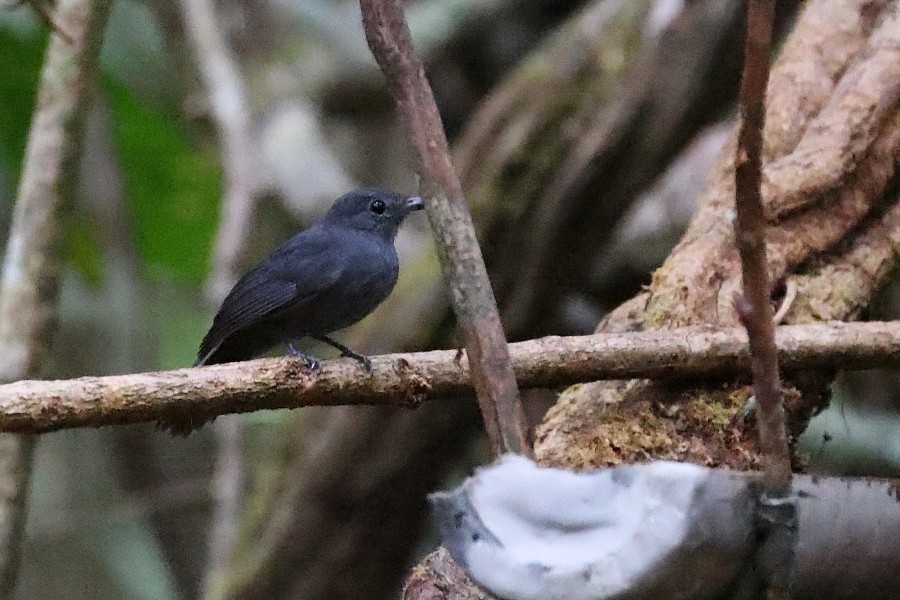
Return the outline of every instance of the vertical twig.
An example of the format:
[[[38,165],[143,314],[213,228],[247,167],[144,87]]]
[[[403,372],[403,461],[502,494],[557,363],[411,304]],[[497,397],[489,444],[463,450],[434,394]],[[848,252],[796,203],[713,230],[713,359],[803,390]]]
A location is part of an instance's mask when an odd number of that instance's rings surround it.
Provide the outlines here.
[[[211,530],[209,536],[208,562],[203,584],[202,597],[206,600],[217,600],[226,596],[230,560],[238,537],[240,511],[244,485],[245,469],[243,442],[243,424],[242,415],[225,415],[214,422],[215,431],[218,447],[213,484],[213,500],[215,504],[211,520]]]
[[[743,284],[743,297],[736,298],[736,310],[748,333],[754,389],[757,402],[756,414],[764,469],[763,481],[765,493],[757,509],[760,529],[764,536],[757,558],[767,598],[788,599],[793,565],[794,532],[797,517],[790,498],[791,468],[778,359],[774,336],[774,313],[770,300],[765,241],[765,219],[761,192],[763,136],[765,116],[765,98],[769,74],[769,63],[775,4],[774,0],[748,0],[744,63],[740,94],[741,121],[738,138],[735,178],[736,217],[735,234],[741,261]]]
[[[251,113],[243,81],[211,0],[181,0],[181,10],[187,35],[193,48],[195,59],[203,78],[218,133],[225,178],[220,224],[215,241],[211,272],[206,289],[207,300],[215,306],[220,303],[237,280],[246,257],[255,208],[262,191],[251,130]],[[223,598],[225,575],[237,537],[239,512],[244,484],[243,421],[241,415],[229,415],[216,421],[213,428],[219,445],[213,481],[215,505],[209,541],[209,563],[205,574],[203,598]]]
[[[455,312],[466,337],[466,347],[478,400],[488,433],[496,452],[508,451],[532,455],[527,440],[524,415],[497,306],[458,177],[452,164],[441,119],[421,61],[416,54],[399,0],[360,0],[364,29],[369,46],[384,75],[422,166],[422,192],[441,259],[442,270],[450,288]]]
[[[60,264],[60,216],[65,207],[71,203],[75,190],[76,173],[85,120],[96,77],[98,57],[111,4],[110,0],[61,0],[56,4],[55,21],[66,35],[55,32],[51,35],[40,79],[37,104],[31,125],[25,159],[0,282],[0,380],[7,381],[40,376],[45,352],[50,345],[57,305]],[[0,598],[11,597],[17,576],[20,540],[25,519],[27,491],[35,439],[24,436],[2,435],[0,439],[0,579]]]
[[[740,94],[741,123],[739,133],[736,166],[736,208],[735,235],[741,260],[744,298],[736,304],[741,320],[748,332],[751,352],[754,389],[759,408],[756,412],[763,454],[766,488],[783,496],[790,487],[791,472],[776,346],[774,339],[774,312],[770,301],[765,242],[765,222],[761,194],[761,160],[765,111],[764,103],[769,71],[769,59],[775,0],[749,0],[745,46],[745,61]]]
[[[13,598],[18,574],[22,539],[27,511],[28,489],[36,438],[32,436],[9,434],[1,434],[0,439],[0,597],[4,600]]]
[[[211,0],[180,0],[186,33],[192,45],[196,61],[205,85],[218,134],[225,179],[220,226],[216,236],[210,279],[207,284],[207,296],[211,303],[219,304],[237,280],[246,259],[249,232],[252,227],[255,208],[263,190],[259,166],[256,158],[251,125],[251,112],[240,73],[221,27]]]

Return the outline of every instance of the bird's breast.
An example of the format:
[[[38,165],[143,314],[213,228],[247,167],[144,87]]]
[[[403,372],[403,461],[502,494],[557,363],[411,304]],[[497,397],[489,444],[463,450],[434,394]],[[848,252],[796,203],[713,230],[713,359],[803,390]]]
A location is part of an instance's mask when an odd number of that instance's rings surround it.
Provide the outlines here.
[[[341,245],[343,252],[341,274],[337,281],[295,315],[290,328],[296,336],[314,333],[326,333],[348,327],[371,313],[391,292],[396,284],[399,272],[399,262],[393,245],[371,240],[361,235],[359,240],[345,240]]]

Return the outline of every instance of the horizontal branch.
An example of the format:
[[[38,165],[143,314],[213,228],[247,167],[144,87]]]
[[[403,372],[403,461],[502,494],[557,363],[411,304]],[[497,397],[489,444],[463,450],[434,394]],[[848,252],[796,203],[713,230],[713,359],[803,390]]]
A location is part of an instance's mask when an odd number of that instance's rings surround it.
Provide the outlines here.
[[[426,400],[472,393],[468,361],[453,350],[374,356],[370,375],[351,359],[324,360],[320,372],[310,372],[303,361],[285,357],[171,371],[53,381],[21,381],[0,386],[0,431],[38,433],[68,428],[170,420],[174,417],[191,418],[198,422],[223,414],[267,409],[356,404],[414,406]],[[715,330],[695,328],[619,334],[600,334],[576,337],[547,337],[509,345],[517,381],[522,388],[554,387],[603,379],[718,377],[749,373],[747,337],[742,328]],[[853,369],[900,366],[900,321],[883,323],[837,323],[779,327],[776,332],[779,359],[784,370],[830,368]]]

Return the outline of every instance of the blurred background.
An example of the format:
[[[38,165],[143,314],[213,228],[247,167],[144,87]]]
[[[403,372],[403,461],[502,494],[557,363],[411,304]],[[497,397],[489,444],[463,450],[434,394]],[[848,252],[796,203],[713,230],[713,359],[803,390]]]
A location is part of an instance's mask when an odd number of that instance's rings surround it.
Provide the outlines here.
[[[87,128],[78,201],[68,218],[65,274],[50,373],[56,378],[188,367],[227,284],[290,233],[306,226],[350,188],[369,184],[416,192],[414,162],[362,33],[358,2],[343,0],[117,0],[106,35],[101,80]],[[591,332],[606,312],[638,291],[680,237],[712,163],[732,128],[740,64],[740,3],[717,0],[419,0],[406,3],[411,28],[438,100],[511,339]],[[36,458],[18,597],[162,600],[197,598],[396,598],[403,572],[437,543],[427,521],[424,493],[453,481],[489,457],[474,402],[462,400],[429,404],[417,410],[345,408],[266,412],[218,420],[186,438],[173,438],[148,426],[71,431],[42,436]],[[897,435],[898,375],[874,372],[839,378],[832,407],[812,421],[803,441],[812,469],[834,472],[898,475],[900,439]],[[339,337],[367,353],[459,346],[425,219],[409,219],[400,237],[401,280],[393,296],[374,315]],[[0,232],[8,229],[48,31],[28,5],[0,4]],[[873,318],[899,318],[900,286],[895,282],[869,310]],[[245,112],[223,121],[216,105],[223,84],[237,87]],[[530,417],[536,423],[555,396],[548,391],[527,394]],[[779,2],[778,28],[788,29],[799,2]],[[208,76],[222,63],[233,71],[237,81]],[[227,204],[244,210],[245,220],[229,221]],[[244,182],[233,180],[234,160],[243,161]],[[212,50],[196,40],[212,35]]]

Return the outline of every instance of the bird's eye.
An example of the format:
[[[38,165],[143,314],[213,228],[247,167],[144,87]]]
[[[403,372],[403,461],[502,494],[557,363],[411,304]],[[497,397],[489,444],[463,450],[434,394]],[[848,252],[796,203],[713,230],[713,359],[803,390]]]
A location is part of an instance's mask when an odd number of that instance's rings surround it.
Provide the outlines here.
[[[386,209],[385,203],[381,200],[373,200],[370,205],[370,209],[374,214],[380,215],[384,213]]]

